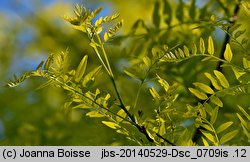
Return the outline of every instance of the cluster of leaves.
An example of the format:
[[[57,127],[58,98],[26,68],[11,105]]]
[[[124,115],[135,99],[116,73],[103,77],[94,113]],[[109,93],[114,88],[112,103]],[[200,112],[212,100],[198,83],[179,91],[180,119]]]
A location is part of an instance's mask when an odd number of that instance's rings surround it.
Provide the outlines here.
[[[100,62],[101,66],[97,67],[86,73],[88,58],[86,54],[75,69],[69,69],[68,64],[68,51],[57,54],[51,54],[44,64],[43,60],[34,71],[28,72],[19,78],[15,76],[15,80],[8,83],[8,87],[15,87],[29,77],[43,77],[49,80],[40,87],[42,88],[51,84],[67,91],[69,95],[69,100],[65,103],[64,108],[83,109],[87,116],[94,118],[103,118],[102,123],[140,145],[196,145],[201,144],[206,146],[211,145],[217,146],[226,144],[239,134],[240,130],[234,126],[234,121],[227,121],[223,123],[216,123],[218,118],[219,112],[224,106],[223,97],[230,95],[236,96],[243,93],[250,94],[250,64],[248,52],[245,47],[248,43],[248,39],[244,38],[239,42],[239,37],[245,33],[245,30],[239,30],[240,24],[233,24],[229,21],[225,22],[224,19],[219,19],[207,12],[207,5],[200,10],[196,5],[196,1],[192,0],[189,6],[181,0],[175,10],[179,11],[175,13],[176,19],[174,19],[171,5],[167,0],[155,1],[153,16],[153,21],[154,27],[147,26],[142,20],[138,20],[134,25],[128,35],[117,37],[113,36],[122,27],[123,21],[119,21],[114,27],[103,32],[103,24],[116,21],[120,14],[115,14],[111,16],[101,17],[93,21],[101,10],[101,8],[94,11],[88,10],[82,6],[76,5],[74,18],[64,17],[72,26],[72,27],[86,34],[90,41],[89,46],[91,46]],[[110,41],[118,41],[132,37],[137,37],[137,30],[141,28],[147,30],[141,36],[146,40],[142,43],[138,43],[136,49],[132,49],[131,56],[130,66],[124,69],[124,73],[133,81],[140,82],[137,90],[135,100],[129,104],[125,104],[117,86],[117,81],[110,63],[108,55],[104,44]],[[241,59],[241,64],[235,63],[231,43],[227,43],[222,57],[216,55],[216,50],[214,41],[211,35],[207,40],[199,36],[199,43],[187,44],[181,48],[178,42],[178,37],[169,38],[171,43],[178,44],[170,49],[167,45],[169,42],[161,41],[171,35],[171,30],[184,24],[198,24],[197,29],[208,24],[212,27],[218,27],[227,33],[232,39],[245,52]],[[223,63],[221,67],[231,69],[235,76],[233,84],[221,70],[215,69],[211,72],[207,71],[202,74],[207,79],[203,82],[195,81],[192,86],[186,86],[183,81],[178,81],[177,77],[172,80],[168,81],[164,79],[168,75],[164,73],[168,67],[180,65],[195,58],[199,58],[203,64]],[[116,96],[109,92],[103,92],[93,84],[103,67],[113,86]],[[150,105],[154,115],[144,115],[145,110],[139,107],[139,100],[143,89],[146,89],[148,94],[152,96],[153,101]],[[237,116],[241,124],[244,133],[249,140],[250,130],[248,125],[250,121],[249,115],[242,107],[238,106],[243,115],[243,117],[237,112]],[[191,128],[184,123],[189,123],[193,129],[200,128],[202,143],[197,143],[192,140],[192,132],[188,131]],[[183,101],[182,97],[183,93],[191,94],[197,98],[193,103]],[[228,10],[218,1],[224,11]],[[173,21],[177,21],[181,24],[173,25]],[[146,83],[151,86],[145,88]],[[189,13],[186,18],[185,11]],[[161,25],[162,19],[165,24]],[[133,57],[136,52],[137,58]],[[200,24],[200,20],[205,21]],[[241,2],[247,7],[246,3]],[[168,27],[160,28],[165,25]]]

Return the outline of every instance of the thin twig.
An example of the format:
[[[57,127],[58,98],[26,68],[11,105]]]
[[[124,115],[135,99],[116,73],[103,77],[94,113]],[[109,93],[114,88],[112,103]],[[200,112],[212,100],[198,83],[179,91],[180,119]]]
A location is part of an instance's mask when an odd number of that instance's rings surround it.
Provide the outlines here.
[[[176,146],[176,145],[167,139],[160,135],[161,134],[156,133],[157,136],[172,146]]]

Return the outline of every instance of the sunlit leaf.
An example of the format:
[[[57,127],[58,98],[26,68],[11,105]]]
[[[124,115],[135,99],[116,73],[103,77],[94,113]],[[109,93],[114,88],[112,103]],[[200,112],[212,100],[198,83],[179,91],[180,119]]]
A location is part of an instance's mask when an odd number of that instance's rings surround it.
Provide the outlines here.
[[[204,93],[196,89],[190,88],[188,88],[190,92],[196,96],[198,98],[202,100],[204,100],[208,99],[207,95]]]
[[[243,65],[245,69],[249,69],[250,67],[250,61],[245,58],[243,58]]]
[[[231,50],[231,48],[229,44],[227,44],[226,47],[224,54],[225,61],[226,60],[230,62],[232,60],[233,54]]]
[[[147,67],[148,68],[150,68],[151,64],[151,62],[150,58],[147,56],[146,55],[143,59],[143,61]]]
[[[71,108],[73,109],[90,109],[91,107],[85,104],[80,104],[78,105]]]
[[[211,102],[220,107],[223,107],[223,103],[219,98],[215,96],[211,96],[210,99]]]
[[[92,71],[85,75],[84,79],[83,77],[82,86],[84,87],[88,86],[87,85],[90,81],[94,81],[95,77],[98,75],[101,70],[102,66],[101,66],[94,68]]]
[[[116,129],[121,127],[117,124],[113,122],[107,121],[102,121],[103,124],[113,129]]]
[[[204,130],[200,130],[203,135],[209,140],[212,142],[215,142],[214,136],[209,132]]]
[[[200,89],[204,92],[208,94],[214,94],[214,92],[212,88],[205,84],[197,82],[193,83],[193,85],[194,85]]]
[[[226,78],[220,71],[216,70],[214,70],[214,73],[217,78],[222,86],[225,88],[229,88],[230,86],[227,79]]]
[[[245,74],[247,73],[235,67],[231,66],[232,69],[236,78],[237,79],[238,79]]]
[[[200,50],[201,54],[204,54],[205,52],[205,44],[203,38],[200,38]]]
[[[168,91],[170,87],[167,81],[163,79],[159,76],[157,74],[158,82],[159,82],[166,92],[168,92]]]
[[[229,128],[233,123],[234,122],[229,121],[231,122],[227,122],[220,125],[216,130],[217,134],[222,132]]]
[[[184,53],[182,49],[178,48],[178,53],[182,59],[183,58],[185,57]]]
[[[209,36],[208,41],[208,53],[211,55],[215,54],[214,53],[214,45],[213,40],[211,36]]]
[[[242,109],[242,107],[238,105],[238,107],[240,110],[249,121],[250,121],[250,116],[244,109],[243,107]]]
[[[105,117],[106,116],[97,111],[92,111],[86,114],[86,116],[88,116],[92,118],[93,117],[97,118],[101,117]]]
[[[105,32],[103,38],[104,38],[104,42],[107,42],[109,38],[108,34],[109,33]]]
[[[205,146],[209,146],[209,144],[205,138],[203,137],[201,137],[202,141],[204,145]]]
[[[236,113],[237,116],[240,121],[242,126],[248,131],[250,131],[250,127],[248,122],[244,119],[243,118],[240,114]]]
[[[154,87],[153,87],[149,89],[150,92],[153,97],[156,101],[159,101],[160,100],[160,96],[157,91],[156,91]]]
[[[75,81],[78,82],[81,80],[84,74],[86,69],[88,56],[86,55],[85,55],[78,66],[76,70],[75,77]]]
[[[119,13],[115,13],[117,14],[113,14],[112,16],[107,16],[103,18],[102,23],[106,23],[114,20],[118,18],[120,15]]]
[[[214,131],[212,127],[211,129],[211,126],[207,124],[203,123],[200,125],[207,130],[213,132]]]
[[[123,120],[123,118],[126,118],[127,115],[126,112],[123,109],[121,109],[118,111],[117,115],[119,115],[119,116],[116,116],[116,120],[117,120],[117,122],[121,122]],[[129,110],[130,109],[130,106],[126,106],[126,109]],[[119,116],[121,116],[120,118]],[[122,117],[122,118],[121,118]]]

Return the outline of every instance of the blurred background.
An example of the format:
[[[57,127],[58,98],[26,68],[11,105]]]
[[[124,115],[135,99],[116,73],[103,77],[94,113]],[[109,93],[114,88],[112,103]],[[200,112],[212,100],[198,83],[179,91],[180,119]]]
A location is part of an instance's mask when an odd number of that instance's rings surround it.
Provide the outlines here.
[[[63,16],[72,14],[75,3],[83,4],[89,8],[95,9],[101,6],[104,8],[100,16],[108,15],[117,12],[121,12],[121,17],[125,23],[120,34],[127,34],[136,20],[141,19],[147,24],[152,26],[152,22],[151,18],[155,0],[65,0],[0,0],[0,6],[0,98],[0,145],[131,145],[136,144],[129,141],[123,136],[116,133],[112,130],[100,124],[100,120],[96,119],[90,119],[81,112],[76,110],[67,112],[63,109],[64,102],[67,101],[67,96],[62,90],[53,87],[37,90],[35,89],[45,81],[40,79],[31,79],[23,83],[19,87],[11,89],[2,87],[9,79],[13,78],[13,74],[19,75],[28,70],[33,69],[39,64],[41,60],[45,60],[49,54],[64,51],[68,48],[70,53],[72,66],[76,66],[85,53],[90,55],[91,66],[95,66],[98,62],[95,57],[91,48],[88,47],[88,41],[86,36],[77,31],[73,30],[67,22],[63,20]],[[216,28],[205,29],[184,33],[180,33],[173,36],[170,34],[165,36],[163,42],[174,46],[176,44],[185,44],[190,45],[192,41],[197,41],[192,35],[208,37],[207,36],[211,34],[216,38],[216,48],[220,46],[224,38],[224,32]],[[123,47],[118,44],[114,47],[107,47],[112,56],[111,62],[119,73],[121,65],[128,65],[127,58],[130,53]],[[194,60],[188,65],[182,65],[173,69],[172,78],[185,78],[179,82],[185,81],[186,86],[191,86],[192,83],[199,75],[197,71],[186,76],[187,72],[194,64],[201,60]],[[128,93],[124,102],[128,102],[136,96],[132,90],[138,86],[134,82],[128,83],[132,86],[130,90],[123,86],[127,81],[126,79],[119,82],[124,97]],[[241,95],[237,100],[241,102],[243,106],[250,106],[250,103],[247,101],[248,95]],[[225,105],[229,107],[228,111],[234,112],[235,103],[233,102],[237,99],[229,99]],[[145,89],[145,95],[140,102],[140,106],[149,106],[142,101],[147,101],[152,100]],[[248,26],[245,13],[241,13],[239,21],[243,22],[243,28]],[[197,0],[197,4],[201,9],[207,1],[202,0]],[[105,82],[98,83],[104,87],[109,85]],[[175,4],[180,1],[171,0],[171,4]],[[137,52],[141,46],[138,46],[132,54]],[[174,71],[178,70],[182,72],[175,75]],[[139,45],[148,45],[146,41],[143,42]],[[209,69],[199,69],[201,73]],[[154,33],[151,33],[152,41],[154,38]],[[222,14],[220,10],[215,14]],[[190,3],[190,1],[186,0],[185,2]],[[217,9],[218,5],[213,7]],[[183,67],[187,69],[182,71]],[[249,30],[247,34],[249,37]]]

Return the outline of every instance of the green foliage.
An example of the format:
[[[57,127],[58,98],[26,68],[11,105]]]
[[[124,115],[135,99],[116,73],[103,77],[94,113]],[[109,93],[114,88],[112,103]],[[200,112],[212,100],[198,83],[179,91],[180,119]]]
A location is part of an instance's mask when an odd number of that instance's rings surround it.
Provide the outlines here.
[[[154,6],[152,17],[152,24],[147,24],[142,20],[137,20],[127,35],[115,36],[123,24],[123,19],[108,29],[104,28],[104,24],[108,23],[112,24],[119,18],[119,14],[103,17],[96,17],[102,8],[92,11],[83,6],[75,5],[74,17],[64,17],[73,27],[86,35],[90,45],[102,66],[88,66],[88,55],[84,56],[75,68],[69,66],[69,51],[49,55],[47,60],[40,63],[35,70],[27,72],[18,78],[14,75],[14,80],[6,84],[10,87],[15,87],[25,80],[31,77],[40,77],[48,79],[40,88],[48,86],[54,86],[62,89],[67,92],[68,98],[65,108],[80,109],[90,118],[101,118],[101,123],[139,145],[201,145],[210,146],[242,144],[238,137],[244,135],[244,142],[249,142],[250,134],[249,122],[250,117],[246,110],[238,105],[237,111],[229,114],[234,117],[228,119],[226,115],[227,109],[230,107],[226,98],[236,98],[241,95],[249,95],[250,91],[250,65],[247,38],[243,38],[246,30],[239,29],[240,25],[236,22],[232,23],[227,13],[223,17],[219,18],[212,14],[208,9],[211,4],[207,3],[203,8],[197,8],[195,0],[186,3],[181,0],[175,6],[175,11],[173,7],[174,3],[164,0],[156,0]],[[120,71],[115,69],[112,60],[112,51],[108,51],[108,44],[113,42],[120,44],[125,43],[124,52],[129,64]],[[219,46],[212,34],[216,26],[224,32],[232,40],[226,43],[220,54]],[[111,85],[102,87],[98,82],[98,75],[104,69],[109,79],[104,79]],[[198,140],[193,139],[198,129],[201,134]],[[225,11],[230,10],[218,1],[221,9]],[[242,5],[248,11],[247,2],[241,1]],[[242,130],[238,128],[237,122],[241,124]],[[237,49],[243,51],[241,56]],[[231,119],[238,117],[239,121]],[[241,5],[236,3],[232,5]]]

